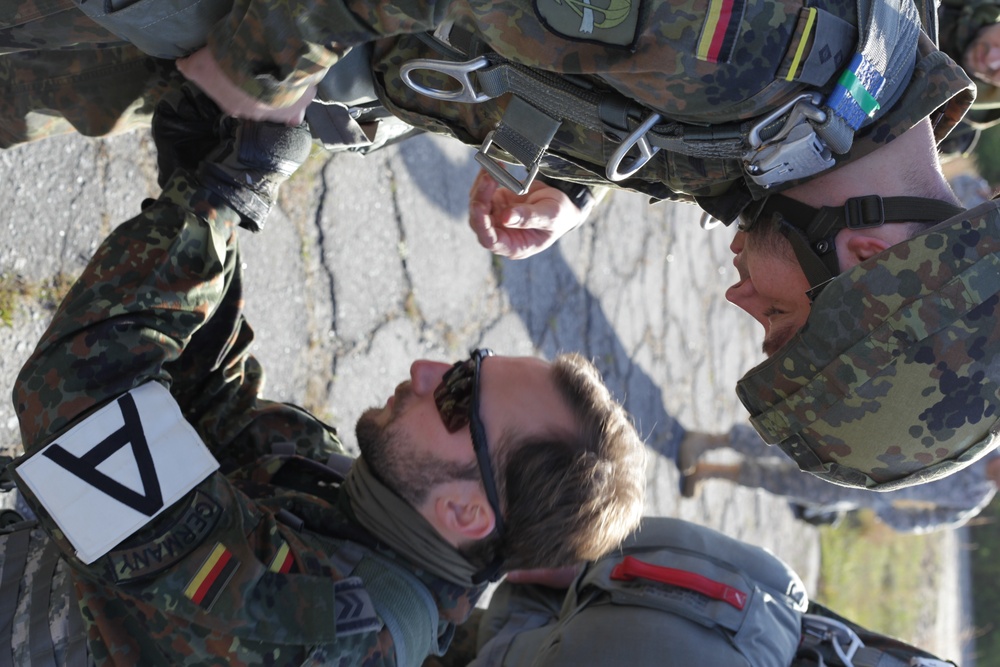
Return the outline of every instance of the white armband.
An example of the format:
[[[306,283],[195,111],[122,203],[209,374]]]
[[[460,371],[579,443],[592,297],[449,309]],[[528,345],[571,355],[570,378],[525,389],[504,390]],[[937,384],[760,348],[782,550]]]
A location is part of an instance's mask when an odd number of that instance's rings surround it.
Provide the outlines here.
[[[195,430],[184,418],[177,403],[166,388],[156,382],[149,382],[123,395],[86,418],[18,466],[15,472],[38,499],[74,547],[81,561],[90,564],[147,524],[218,469],[219,465]]]

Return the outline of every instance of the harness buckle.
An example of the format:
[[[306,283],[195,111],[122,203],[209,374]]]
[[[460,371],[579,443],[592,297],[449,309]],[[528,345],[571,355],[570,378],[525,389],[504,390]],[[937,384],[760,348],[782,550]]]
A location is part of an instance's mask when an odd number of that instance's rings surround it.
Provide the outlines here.
[[[826,122],[827,114],[820,107],[822,97],[817,91],[801,94],[754,124],[749,133],[748,140],[750,148],[744,155],[744,169],[753,181],[766,189],[793,179],[804,178],[833,167],[835,163],[828,145],[816,134],[813,124]],[[780,120],[780,125],[775,133],[775,123]],[[769,137],[764,135],[773,132]]]
[[[823,642],[828,642],[845,667],[853,667],[853,657],[860,648],[864,647],[864,643],[854,631],[843,623],[834,619],[814,614],[803,614],[802,621],[802,627],[803,633],[808,633]]]
[[[510,174],[498,160],[489,154],[489,150],[494,143],[495,130],[487,134],[483,143],[479,150],[475,155],[475,159],[498,183],[519,195],[525,195],[540,169],[540,159],[530,165],[520,165],[529,171],[524,181],[520,181]]]
[[[477,90],[470,78],[470,74],[487,67],[491,63],[484,55],[472,60],[463,62],[454,62],[442,60],[426,59],[413,59],[403,64],[400,69],[400,75],[406,85],[416,92],[438,100],[466,103],[479,103],[492,99],[492,96]],[[416,82],[412,79],[412,73],[418,70],[427,70],[447,76],[457,82],[460,87],[456,90],[441,89],[423,85]]]
[[[606,177],[613,182],[620,181],[630,177],[648,162],[661,148],[652,146],[646,136],[650,129],[660,121],[663,116],[653,111],[619,146],[612,155],[608,162],[606,169]],[[621,168],[626,160],[627,154],[634,148],[638,149],[639,155],[629,158],[623,172]]]

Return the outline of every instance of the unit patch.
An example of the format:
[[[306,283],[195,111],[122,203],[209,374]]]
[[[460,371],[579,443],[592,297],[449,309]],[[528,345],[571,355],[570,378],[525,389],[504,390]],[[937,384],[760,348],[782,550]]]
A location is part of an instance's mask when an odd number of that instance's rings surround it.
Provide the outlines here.
[[[235,558],[230,550],[218,542],[185,589],[183,594],[208,612],[211,608],[240,565],[239,560]]]
[[[181,560],[205,539],[215,526],[222,515],[221,507],[214,499],[199,491],[195,491],[183,511],[174,522],[164,526],[156,535],[138,545],[112,550],[107,555],[108,578],[118,583],[132,581],[167,569]]]
[[[146,525],[155,517],[180,499],[218,468],[218,464],[196,432],[184,418],[176,402],[165,387],[155,382],[150,382],[125,394],[81,421],[60,437],[27,459],[15,469],[16,475],[35,495],[74,547],[79,558],[88,565]]]
[[[728,63],[732,56],[740,30],[746,4],[746,0],[710,0],[696,54],[698,59],[714,63]]]
[[[290,551],[289,545],[285,542],[283,542],[272,559],[268,567],[269,571],[283,574],[289,572],[294,564],[294,558]]]
[[[566,37],[619,46],[630,46],[636,37],[640,5],[640,0],[535,0],[535,9],[548,28],[554,32]]]

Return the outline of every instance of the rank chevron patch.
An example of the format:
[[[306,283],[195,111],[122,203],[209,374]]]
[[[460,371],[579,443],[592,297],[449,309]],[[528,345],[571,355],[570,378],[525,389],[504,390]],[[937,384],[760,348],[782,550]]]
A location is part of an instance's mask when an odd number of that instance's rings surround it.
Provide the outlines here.
[[[339,637],[364,632],[380,630],[381,624],[370,597],[360,577],[348,577],[335,583],[335,617],[336,632]]]

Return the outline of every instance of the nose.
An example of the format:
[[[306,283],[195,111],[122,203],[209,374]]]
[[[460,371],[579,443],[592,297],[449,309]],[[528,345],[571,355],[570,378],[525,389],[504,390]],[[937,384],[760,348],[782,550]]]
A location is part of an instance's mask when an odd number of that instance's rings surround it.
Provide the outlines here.
[[[738,230],[735,235],[731,243],[730,248],[734,255],[738,255],[742,251],[745,246],[746,232]]]
[[[410,374],[412,391],[417,395],[428,395],[432,393],[440,383],[443,375],[450,367],[450,365],[442,362],[427,360],[418,360],[411,363]]]

